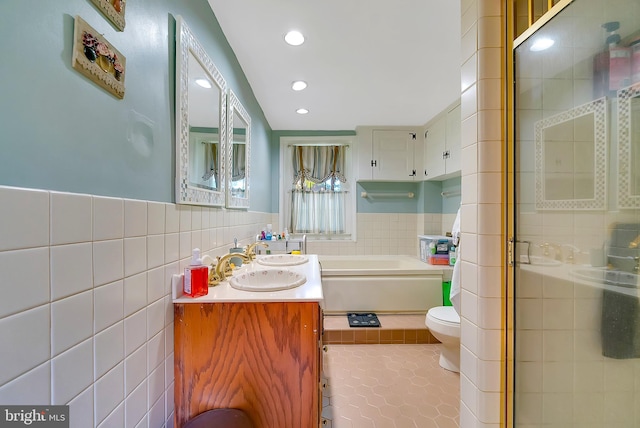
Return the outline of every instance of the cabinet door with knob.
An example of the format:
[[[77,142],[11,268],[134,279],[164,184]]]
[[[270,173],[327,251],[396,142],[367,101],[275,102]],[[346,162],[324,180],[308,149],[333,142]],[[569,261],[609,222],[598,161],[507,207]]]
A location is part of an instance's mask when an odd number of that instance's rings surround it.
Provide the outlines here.
[[[422,172],[424,180],[430,180],[434,179],[441,180],[454,176],[460,173],[461,167],[460,157],[461,153],[461,117],[460,104],[449,109],[430,124],[427,127],[424,134],[425,140],[425,158],[424,163],[425,167]]]
[[[406,181],[423,180],[419,172],[422,167],[422,139],[417,130],[409,129],[363,129],[359,131],[360,135],[359,159],[360,159],[359,180]]]

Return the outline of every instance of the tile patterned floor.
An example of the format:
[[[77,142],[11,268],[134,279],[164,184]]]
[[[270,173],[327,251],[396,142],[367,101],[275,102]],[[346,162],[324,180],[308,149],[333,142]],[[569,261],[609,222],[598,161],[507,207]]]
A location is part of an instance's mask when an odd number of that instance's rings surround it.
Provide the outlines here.
[[[325,385],[323,395],[323,410],[324,426],[331,428],[459,428],[459,374],[442,369],[439,365],[439,344],[343,344],[328,345],[323,357],[323,380]]]
[[[399,344],[406,343],[415,344],[440,343],[437,339],[431,335],[425,324],[425,314],[405,314],[401,315],[383,314],[377,314],[381,324],[381,327],[368,327],[350,328],[346,315],[324,315],[324,326],[323,343],[328,344]]]

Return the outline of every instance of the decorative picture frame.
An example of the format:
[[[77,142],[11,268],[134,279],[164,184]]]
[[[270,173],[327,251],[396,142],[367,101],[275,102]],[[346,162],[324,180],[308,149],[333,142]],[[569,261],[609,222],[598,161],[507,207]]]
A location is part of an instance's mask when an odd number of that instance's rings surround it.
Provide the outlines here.
[[[126,22],[125,18],[126,0],[91,0],[101,11],[114,25],[119,31],[124,31],[124,29]]]
[[[80,17],[75,16],[72,62],[72,67],[121,100],[124,96],[125,90],[126,58],[116,49],[100,34]]]

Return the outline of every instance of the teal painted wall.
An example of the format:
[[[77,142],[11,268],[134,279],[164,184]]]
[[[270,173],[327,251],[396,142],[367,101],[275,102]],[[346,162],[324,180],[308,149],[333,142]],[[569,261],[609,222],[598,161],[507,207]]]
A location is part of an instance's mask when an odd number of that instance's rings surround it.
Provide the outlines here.
[[[442,192],[446,194],[450,193],[454,194],[450,196],[442,196],[442,214],[456,214],[461,204],[461,177],[457,177],[446,180],[442,182]]]
[[[125,31],[119,33],[89,0],[46,1],[21,0],[0,2],[0,31],[2,60],[0,64],[0,185],[5,185],[169,202],[174,202],[175,148],[174,76],[175,64],[175,16],[181,15],[215,63],[252,118],[252,143],[251,170],[252,177],[251,210],[270,212],[272,191],[270,138],[271,130],[251,89],[206,0],[139,0],[127,2]],[[125,98],[120,101],[71,68],[74,16],[81,16],[127,58]],[[151,128],[140,127],[143,121],[152,122]],[[130,138],[130,131],[143,130],[135,134],[140,138]]]

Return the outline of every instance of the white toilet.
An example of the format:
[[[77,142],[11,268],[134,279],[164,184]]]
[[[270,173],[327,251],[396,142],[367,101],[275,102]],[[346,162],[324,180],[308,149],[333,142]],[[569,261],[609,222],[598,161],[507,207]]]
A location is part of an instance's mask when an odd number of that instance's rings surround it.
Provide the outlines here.
[[[439,363],[441,367],[454,372],[460,372],[460,318],[453,306],[440,306],[429,309],[426,316],[425,323],[432,335],[442,343],[442,348]]]

